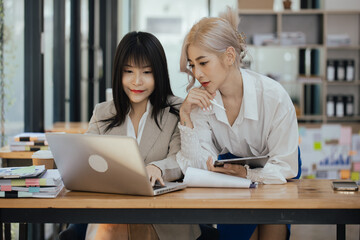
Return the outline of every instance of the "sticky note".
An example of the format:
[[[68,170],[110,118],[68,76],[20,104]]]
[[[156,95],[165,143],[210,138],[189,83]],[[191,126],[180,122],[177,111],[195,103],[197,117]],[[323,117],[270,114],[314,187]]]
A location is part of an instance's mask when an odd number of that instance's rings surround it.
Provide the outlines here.
[[[340,170],[340,178],[343,179],[350,179],[350,170]]]
[[[29,187],[29,192],[40,192],[40,187]]]
[[[12,179],[11,181],[11,185],[14,186],[25,186],[25,179]]]
[[[356,181],[358,181],[360,178],[360,173],[358,172],[351,172],[351,180]]]
[[[30,166],[28,167],[24,167],[15,169],[12,171],[15,176],[15,174],[20,175],[30,174],[33,173],[35,170],[35,166]]]
[[[321,150],[322,149],[322,145],[321,142],[314,142],[314,150]]]
[[[360,162],[353,162],[353,171],[358,172],[360,172]]]
[[[32,193],[19,191],[20,192],[16,192],[18,193],[18,197],[32,197]]]
[[[32,186],[39,186],[39,179],[25,179],[25,184],[27,187]]]
[[[349,157],[350,156],[356,156],[357,155],[357,151],[351,150],[348,152]]]
[[[39,186],[45,186],[46,184],[46,179],[45,178],[41,178],[40,180],[39,178]]]
[[[1,191],[11,191],[12,187],[11,185],[2,185],[1,187]]]
[[[350,127],[346,127],[342,126],[341,129],[339,144],[342,145],[349,145],[350,147],[351,143],[352,133],[352,128]]]

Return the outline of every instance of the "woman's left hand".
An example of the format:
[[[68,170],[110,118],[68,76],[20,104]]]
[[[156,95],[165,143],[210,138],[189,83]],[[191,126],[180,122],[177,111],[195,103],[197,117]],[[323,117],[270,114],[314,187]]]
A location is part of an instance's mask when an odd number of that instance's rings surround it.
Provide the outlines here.
[[[165,184],[162,178],[162,173],[161,169],[154,165],[147,165],[146,168],[149,178],[150,183],[151,181],[152,186],[154,186],[157,180],[162,186],[165,186]]]
[[[222,167],[214,167],[212,157],[209,157],[207,161],[207,167],[209,171],[217,172],[226,174],[239,177],[246,178],[247,174],[247,171],[245,167],[241,165],[233,164],[224,164],[224,166]]]

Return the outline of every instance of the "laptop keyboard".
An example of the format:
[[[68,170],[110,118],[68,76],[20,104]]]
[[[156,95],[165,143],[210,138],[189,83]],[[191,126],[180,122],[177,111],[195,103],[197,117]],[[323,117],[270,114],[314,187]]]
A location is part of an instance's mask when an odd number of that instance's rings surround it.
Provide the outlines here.
[[[159,184],[160,185],[157,184],[153,186],[153,190],[162,189],[160,188],[164,188],[167,186],[162,186]]]

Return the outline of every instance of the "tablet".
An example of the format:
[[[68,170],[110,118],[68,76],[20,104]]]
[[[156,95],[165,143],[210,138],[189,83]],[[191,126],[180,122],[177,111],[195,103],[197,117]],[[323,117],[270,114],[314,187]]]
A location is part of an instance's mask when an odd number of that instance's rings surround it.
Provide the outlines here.
[[[334,181],[332,182],[333,188],[334,190],[341,191],[358,191],[359,188],[356,182],[352,181]]]
[[[264,167],[269,158],[269,156],[255,156],[257,157],[252,157],[234,158],[228,159],[216,160],[214,164],[215,167],[221,167],[226,163],[243,165],[247,165],[251,168],[260,168]]]

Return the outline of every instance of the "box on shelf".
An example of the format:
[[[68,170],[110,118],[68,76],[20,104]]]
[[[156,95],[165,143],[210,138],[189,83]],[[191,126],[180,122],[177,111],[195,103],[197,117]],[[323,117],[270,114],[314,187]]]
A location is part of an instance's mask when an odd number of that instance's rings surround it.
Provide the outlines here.
[[[328,34],[327,37],[327,44],[328,46],[332,46],[336,47],[337,46],[349,46],[351,43],[350,36],[347,34]]]
[[[282,32],[280,35],[280,40],[282,45],[305,45],[306,43],[306,37],[305,33],[301,32]]]
[[[342,0],[341,3],[342,4],[338,4],[341,2],[338,0],[324,0],[324,9],[327,10],[360,10],[360,1],[358,0]]]
[[[273,10],[274,0],[238,0],[238,7],[240,10],[251,9],[258,9],[256,10],[262,9]]]
[[[273,45],[277,45],[279,44],[279,40],[276,38],[275,34],[271,33],[267,33],[269,34],[254,34],[252,38],[253,42],[254,45],[258,46]]]

